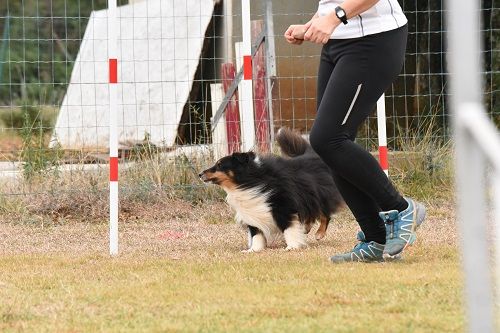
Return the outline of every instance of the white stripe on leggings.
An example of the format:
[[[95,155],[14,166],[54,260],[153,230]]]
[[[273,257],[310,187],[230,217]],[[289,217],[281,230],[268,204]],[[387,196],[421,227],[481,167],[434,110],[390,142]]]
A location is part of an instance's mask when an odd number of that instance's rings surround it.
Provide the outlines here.
[[[357,90],[352,101],[347,113],[341,125],[344,125],[346,122],[349,116],[356,101],[362,86],[362,84],[359,84],[357,88]]]

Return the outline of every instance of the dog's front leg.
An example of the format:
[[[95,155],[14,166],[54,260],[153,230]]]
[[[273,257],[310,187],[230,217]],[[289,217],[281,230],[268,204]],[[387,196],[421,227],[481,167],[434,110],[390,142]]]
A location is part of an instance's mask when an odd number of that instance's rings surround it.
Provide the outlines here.
[[[252,226],[248,226],[248,250],[243,250],[242,252],[250,253],[251,252],[258,252],[264,250],[266,247],[266,240],[263,233],[257,228]]]
[[[303,223],[302,225],[297,218],[293,218],[289,226],[284,230],[283,234],[287,245],[286,250],[291,250],[303,248],[307,247],[307,237],[305,233],[305,229]]]

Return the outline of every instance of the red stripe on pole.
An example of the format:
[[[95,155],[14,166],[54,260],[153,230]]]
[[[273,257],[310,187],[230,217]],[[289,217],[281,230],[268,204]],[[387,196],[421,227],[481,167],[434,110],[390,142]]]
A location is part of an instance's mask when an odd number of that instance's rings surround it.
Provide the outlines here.
[[[387,147],[385,146],[380,146],[379,149],[379,161],[380,165],[383,170],[388,170],[388,154]]]
[[[117,73],[117,59],[109,59],[109,83],[116,83],[118,82]]]
[[[110,181],[118,181],[118,157],[110,157]]]
[[[252,57],[249,55],[245,56],[244,57],[244,80],[251,80],[252,78]]]

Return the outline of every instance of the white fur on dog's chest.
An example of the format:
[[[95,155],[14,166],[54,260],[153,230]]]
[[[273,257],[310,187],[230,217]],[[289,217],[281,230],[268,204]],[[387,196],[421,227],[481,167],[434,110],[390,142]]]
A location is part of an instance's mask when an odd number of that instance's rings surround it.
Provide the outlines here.
[[[267,199],[270,193],[262,193],[257,189],[246,189],[244,190],[238,189],[227,191],[227,196],[226,201],[236,213],[235,218],[238,223],[255,227],[262,231],[267,238],[276,232],[277,227],[272,216],[271,208],[267,202]]]

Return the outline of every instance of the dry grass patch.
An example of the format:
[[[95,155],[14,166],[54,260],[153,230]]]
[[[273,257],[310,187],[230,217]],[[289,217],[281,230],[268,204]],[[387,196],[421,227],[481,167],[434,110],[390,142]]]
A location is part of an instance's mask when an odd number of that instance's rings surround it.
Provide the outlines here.
[[[219,332],[235,331],[304,332],[360,332],[368,327],[375,332],[445,332],[462,330],[460,275],[453,250],[430,248],[415,250],[405,263],[387,264],[348,264],[335,266],[328,263],[319,249],[291,253],[274,250],[258,255],[229,254],[222,257],[200,258],[181,260],[148,257],[111,259],[105,256],[91,255],[72,257],[57,255],[20,255],[0,259],[5,270],[1,274],[2,287],[0,292],[4,301],[0,306],[2,331],[74,331],[78,332],[101,331],[111,332],[130,331],[196,331]]]
[[[451,204],[430,206],[429,218],[419,231],[418,245],[409,250],[404,261],[396,263],[331,265],[327,260],[329,255],[352,248],[357,226],[345,210],[337,216],[324,240],[316,243],[311,235],[309,250],[284,252],[284,243],[279,242],[272,248],[258,254],[244,254],[239,251],[246,247],[246,234],[232,222],[232,214],[223,202],[214,202],[195,205],[182,200],[170,200],[150,206],[144,205],[120,223],[120,255],[116,258],[108,258],[107,225],[105,220],[51,223],[46,224],[0,223],[0,331],[61,332],[134,332],[226,332],[230,331],[255,332],[357,332],[369,329],[374,332],[439,332],[463,330],[461,298],[461,275],[455,243],[454,218],[450,210]]]

